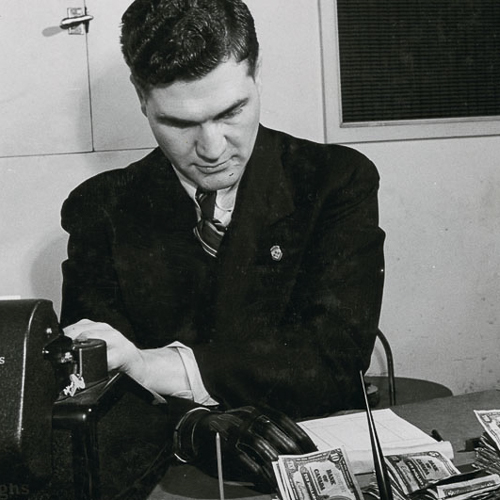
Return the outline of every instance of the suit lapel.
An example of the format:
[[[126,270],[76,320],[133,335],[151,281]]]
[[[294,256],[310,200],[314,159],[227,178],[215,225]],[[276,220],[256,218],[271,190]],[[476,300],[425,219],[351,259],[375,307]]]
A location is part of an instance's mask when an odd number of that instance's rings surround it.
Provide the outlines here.
[[[288,180],[286,179],[282,163],[283,143],[279,135],[261,126],[259,132],[251,159],[244,176],[241,188],[241,196],[238,200],[235,216],[245,219],[257,218],[259,223],[272,224],[293,211],[294,206]]]
[[[176,231],[188,226],[193,228],[196,223],[196,214],[193,202],[187,194],[177,177],[169,161],[158,148],[151,157],[151,161],[141,166],[142,172],[141,176],[148,185],[142,188],[143,196],[139,198],[144,204],[142,212],[136,205],[135,211],[149,217],[154,224],[160,225],[169,231]],[[138,203],[136,198],[134,204]]]
[[[219,256],[223,268],[231,270],[235,267],[240,267],[248,263],[254,254],[259,236],[263,227],[271,225],[294,211],[294,205],[288,181],[285,176],[282,163],[282,142],[278,136],[261,126],[257,138],[252,156],[247,166],[239,188],[235,208],[230,227],[222,244]]]
[[[267,228],[293,212],[294,205],[289,183],[284,171],[282,161],[282,153],[283,147],[280,135],[260,127],[253,154],[247,166],[238,191],[236,204],[230,228],[223,240],[219,253],[218,292],[217,309],[221,316],[222,323],[233,322],[231,318],[241,305],[239,301],[245,300],[246,294],[244,288],[249,284],[248,268],[255,258],[258,248],[259,237]]]
[[[234,252],[240,261],[242,256],[246,254],[245,249],[251,250],[255,245],[263,226],[268,226],[273,224],[294,211],[294,205],[288,180],[285,175],[282,162],[282,142],[279,136],[261,126],[258,135],[252,156],[248,164],[240,185],[228,238],[225,259]]]

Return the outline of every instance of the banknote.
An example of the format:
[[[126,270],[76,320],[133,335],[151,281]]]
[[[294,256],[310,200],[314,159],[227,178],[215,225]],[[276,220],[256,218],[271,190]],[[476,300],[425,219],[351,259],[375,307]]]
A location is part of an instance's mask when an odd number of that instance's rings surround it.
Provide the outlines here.
[[[276,461],[272,463],[273,470],[276,478],[276,479],[280,496],[282,500],[293,500],[293,497],[291,498],[287,487],[283,479],[279,466],[278,461]]]
[[[291,500],[328,500],[332,499],[343,500],[363,500],[359,485],[350,466],[345,450],[340,447],[335,449],[298,456],[292,455],[280,456],[278,462],[282,480]]]
[[[435,496],[440,500],[448,499],[459,500],[464,500],[473,496],[477,497],[487,492],[497,490],[500,486],[500,476],[497,474],[491,474],[486,476],[450,484],[437,485],[435,489]]]
[[[414,453],[398,455],[389,455],[385,457],[385,460],[391,480],[405,494],[420,490],[437,481],[460,473],[459,471],[448,458],[436,451],[424,451]]]
[[[500,450],[500,410],[474,410],[474,412],[479,421],[490,437],[493,441],[497,449]]]
[[[500,474],[500,456],[497,450],[490,445],[489,442],[485,442],[484,436],[482,436],[479,441],[479,445],[475,448],[475,458],[474,465],[479,469],[483,469],[490,473],[495,473]]]

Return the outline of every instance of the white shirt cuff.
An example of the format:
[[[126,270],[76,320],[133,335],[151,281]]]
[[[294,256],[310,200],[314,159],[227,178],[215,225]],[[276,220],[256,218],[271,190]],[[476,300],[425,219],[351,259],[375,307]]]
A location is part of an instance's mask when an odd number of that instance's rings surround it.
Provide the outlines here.
[[[200,371],[192,349],[177,341],[176,341],[166,346],[166,347],[175,349],[181,357],[188,380],[190,386],[190,390],[182,391],[172,394],[172,396],[191,400],[196,403],[208,406],[218,405],[217,401],[214,400],[207,391],[202,380]]]

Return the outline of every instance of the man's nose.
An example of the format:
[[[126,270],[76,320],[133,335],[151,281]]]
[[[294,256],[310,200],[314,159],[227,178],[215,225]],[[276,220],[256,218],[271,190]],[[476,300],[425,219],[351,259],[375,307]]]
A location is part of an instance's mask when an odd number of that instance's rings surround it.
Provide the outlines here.
[[[216,123],[210,123],[201,125],[196,144],[196,151],[199,157],[206,161],[213,162],[221,158],[222,157],[226,147],[226,139],[221,125]]]

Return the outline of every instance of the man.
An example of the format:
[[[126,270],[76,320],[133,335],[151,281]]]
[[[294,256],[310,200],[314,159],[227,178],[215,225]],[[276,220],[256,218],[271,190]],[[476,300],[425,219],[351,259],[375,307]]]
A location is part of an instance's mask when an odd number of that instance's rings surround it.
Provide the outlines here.
[[[136,0],[123,16],[122,47],[141,106],[160,147],[141,160],[124,169],[102,173],[79,186],[66,201],[62,213],[62,224],[69,234],[68,259],[63,265],[64,280],[61,322],[70,337],[102,337],[108,344],[109,368],[124,371],[156,392],[226,409],[247,405],[272,407],[294,418],[316,416],[361,405],[359,371],[368,367],[378,325],[383,281],[383,233],[378,226],[377,194],[379,177],[373,164],[358,152],[344,147],[313,144],[260,126],[260,57],[252,17],[241,0]]]

